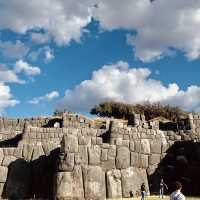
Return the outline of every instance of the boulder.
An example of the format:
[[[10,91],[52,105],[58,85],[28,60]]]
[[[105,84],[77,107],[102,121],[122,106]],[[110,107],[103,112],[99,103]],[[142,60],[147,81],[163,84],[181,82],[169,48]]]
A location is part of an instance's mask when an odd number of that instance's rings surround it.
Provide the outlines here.
[[[137,168],[133,167],[129,167],[131,168],[123,169],[121,170],[122,184],[122,193],[124,198],[129,197],[130,197],[130,192],[132,191],[135,196],[136,194],[136,192],[140,191],[141,184],[144,183],[145,183],[145,186],[148,193],[149,189],[147,177],[146,170],[144,169]]]
[[[79,152],[77,153],[75,153],[75,164],[88,164],[88,153],[87,146],[85,145],[79,145]]]
[[[121,148],[121,146],[117,148],[117,152],[116,163],[116,168],[120,169],[124,169],[129,167],[130,165],[130,153],[129,148],[122,146]]]
[[[101,154],[101,150],[100,146],[96,145],[93,146],[88,148],[89,163],[91,165],[99,165],[100,163]]]
[[[161,140],[152,140],[150,144],[151,148],[151,153],[154,153],[161,154],[161,150],[162,142]]]
[[[83,181],[82,176],[82,171],[80,166],[75,166],[73,172],[57,172],[56,176],[55,191],[55,195],[56,199],[77,199],[81,200],[84,199]]]
[[[0,183],[5,183],[7,179],[8,169],[7,167],[0,166]]]
[[[72,171],[74,167],[74,153],[67,153],[63,155],[61,154],[59,157],[59,170],[62,171]]]
[[[12,156],[4,156],[4,158],[2,162],[2,165],[7,167],[17,159],[16,157]]]
[[[120,170],[113,169],[113,170],[108,171],[106,175],[107,179],[106,178],[107,182],[107,186],[108,198],[122,198],[122,194],[121,181],[121,174]]]
[[[131,152],[131,166],[135,167],[139,167],[140,165],[140,160],[139,153]]]
[[[149,165],[152,165],[159,164],[161,159],[161,155],[159,154],[151,154],[149,157]]]
[[[83,169],[83,176],[85,192],[85,199],[90,200],[88,199],[98,200],[102,199],[106,199],[106,195],[105,178],[105,174],[101,167],[97,166],[88,166]]]
[[[151,153],[150,148],[150,144],[148,139],[141,139],[141,153],[146,154],[150,154]]]
[[[140,154],[140,167],[143,168],[147,168],[149,164],[148,161],[148,155],[142,154]]]
[[[62,140],[61,145],[61,151],[72,153],[77,153],[78,151],[78,139],[76,135],[68,134],[69,135],[65,135]]]

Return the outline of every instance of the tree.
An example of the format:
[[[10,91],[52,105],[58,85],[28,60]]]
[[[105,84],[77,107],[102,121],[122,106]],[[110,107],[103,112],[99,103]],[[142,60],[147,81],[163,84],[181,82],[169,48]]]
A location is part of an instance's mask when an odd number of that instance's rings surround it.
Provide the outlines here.
[[[129,119],[132,114],[134,113],[138,114],[142,114],[145,116],[146,120],[149,120],[158,117],[163,117],[174,122],[178,122],[181,119],[186,118],[188,117],[188,113],[178,107],[174,107],[167,105],[162,105],[159,103],[150,104],[150,103],[132,105],[119,102],[109,101],[110,102],[106,102],[100,103],[100,104],[93,107],[90,112],[92,114],[103,117],[112,117],[122,119]]]

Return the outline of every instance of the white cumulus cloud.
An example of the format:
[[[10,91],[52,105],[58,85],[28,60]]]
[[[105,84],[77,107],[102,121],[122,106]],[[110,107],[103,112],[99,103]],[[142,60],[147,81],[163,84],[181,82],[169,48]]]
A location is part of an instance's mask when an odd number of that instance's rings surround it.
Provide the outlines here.
[[[0,22],[0,29],[9,29],[18,33],[25,33],[28,31],[32,41],[41,44],[48,43],[52,39],[59,45],[68,45],[73,40],[79,42],[86,26],[91,22],[93,18],[98,21],[102,30],[107,31],[120,29],[124,29],[130,32],[127,41],[129,45],[133,46],[134,56],[145,62],[150,62],[161,58],[174,52],[174,49],[182,51],[189,60],[199,59],[200,55],[200,29],[197,28],[200,26],[200,1],[196,0],[157,0],[153,1],[147,0],[128,0],[124,1],[118,0],[75,0],[59,0],[55,1],[47,0],[36,0],[32,1],[22,0],[0,0],[0,11],[1,15]]]
[[[7,68],[6,67],[5,65],[1,64],[0,65],[0,82],[7,83],[21,83],[19,84],[26,83],[22,80],[20,80],[16,73],[14,71]]]
[[[19,101],[12,98],[12,95],[10,91],[10,87],[1,82],[0,83],[0,115],[1,115],[5,108],[10,107],[12,107],[19,103]]]
[[[17,73],[24,72],[26,75],[31,76],[39,75],[41,72],[40,68],[36,66],[33,66],[26,62],[22,60],[18,60],[17,62],[16,60],[15,67],[15,72]]]
[[[53,100],[54,100],[54,99],[59,97],[59,92],[57,91],[53,91],[49,93],[48,93],[43,96],[33,98],[32,100],[28,101],[28,103],[33,104],[38,104],[43,101],[48,101],[49,102]]]
[[[66,90],[65,95],[58,105],[62,108],[66,108],[71,110],[80,111],[88,111],[95,105],[99,103],[104,101],[111,100],[119,101],[128,103],[159,102],[166,104],[178,105],[185,109],[190,110],[198,110],[200,107],[200,87],[196,86],[192,86],[188,87],[185,91],[180,89],[176,83],[172,83],[166,86],[161,82],[150,78],[151,71],[146,68],[131,68],[127,62],[120,61],[115,64],[105,65],[100,69],[93,72],[90,80],[86,80],[75,86],[75,88],[71,90]]]
[[[184,52],[186,57],[190,60],[196,59],[200,57],[200,29],[196,28],[200,26],[200,1],[194,0],[156,0],[152,2],[149,0],[128,0],[124,1],[118,0],[98,0],[98,6],[93,14],[97,20],[98,19],[103,30],[112,30],[121,28],[135,32],[135,33],[128,37],[128,43],[133,46],[135,56],[145,62],[149,62],[169,54],[172,48],[177,49]]]
[[[24,33],[29,30],[40,29],[44,30],[56,43],[60,45],[64,44],[68,44],[72,40],[79,41],[82,33],[82,29],[91,21],[90,7],[92,6],[91,0],[75,0],[77,1],[69,0],[58,0],[54,1],[48,0],[36,0],[32,1],[22,0],[0,0],[0,11],[1,15],[0,22],[0,29],[9,29],[16,32],[20,33]],[[34,35],[33,39],[38,41],[44,40],[38,35]]]

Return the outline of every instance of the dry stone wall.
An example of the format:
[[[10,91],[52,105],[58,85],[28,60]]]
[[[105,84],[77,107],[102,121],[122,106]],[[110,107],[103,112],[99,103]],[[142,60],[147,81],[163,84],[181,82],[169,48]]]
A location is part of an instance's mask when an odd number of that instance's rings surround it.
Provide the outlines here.
[[[112,119],[109,126],[107,126],[102,129],[95,127],[91,120],[76,116],[68,116],[64,115],[62,119],[54,119],[52,124],[52,118],[32,120],[8,120],[4,118],[0,118],[0,194],[2,198],[20,199],[27,198],[64,199],[96,199],[130,197],[133,192],[134,196],[140,189],[141,184],[144,182],[146,186],[147,192],[151,192],[158,191],[157,185],[162,175],[169,184],[178,178],[183,178],[192,189],[189,190],[196,194],[200,189],[195,185],[200,185],[198,181],[200,178],[199,168],[200,164],[200,147],[199,143],[200,137],[200,117],[197,115],[189,115],[189,121],[191,126],[191,130],[180,130],[176,132],[151,129],[148,125],[143,116],[136,115],[133,121],[134,126],[120,121]],[[59,121],[59,125],[53,126]],[[179,173],[175,175],[177,168]]]

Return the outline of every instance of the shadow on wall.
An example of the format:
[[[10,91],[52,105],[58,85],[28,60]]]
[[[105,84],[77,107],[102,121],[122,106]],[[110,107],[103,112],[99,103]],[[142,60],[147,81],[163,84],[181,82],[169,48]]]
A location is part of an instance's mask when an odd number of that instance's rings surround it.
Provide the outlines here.
[[[11,163],[8,168],[8,174],[6,182],[4,186],[2,197],[8,199],[17,199],[36,198],[53,199],[53,183],[54,175],[56,160],[58,154],[60,150],[59,147],[51,152],[49,156],[41,156],[40,158],[33,161],[28,162],[22,159],[19,159]]]
[[[13,138],[2,141],[0,141],[0,148],[7,147],[17,147],[19,142],[22,138],[22,134],[19,134],[17,135]]]
[[[173,191],[173,183],[176,181],[180,181],[183,185],[183,193],[187,195],[190,195],[195,196],[200,195],[200,142],[186,141],[181,141],[179,142],[175,142],[174,145],[169,148],[166,155],[165,156],[161,161],[154,173],[149,175],[149,181],[150,189],[151,193],[158,193],[159,189],[160,179],[163,178],[169,189],[168,188],[168,193]]]

